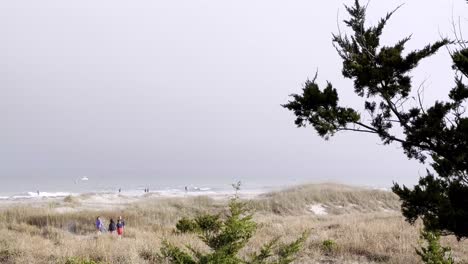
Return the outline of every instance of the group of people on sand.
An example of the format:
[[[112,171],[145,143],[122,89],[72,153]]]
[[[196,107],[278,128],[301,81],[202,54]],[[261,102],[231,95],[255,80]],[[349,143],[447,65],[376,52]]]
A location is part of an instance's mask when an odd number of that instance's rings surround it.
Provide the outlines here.
[[[99,234],[103,233],[107,231],[112,234],[118,233],[117,234],[119,238],[121,238],[123,234],[125,226],[125,222],[120,215],[116,223],[111,217],[109,225],[107,230],[106,227],[105,229],[104,222],[99,215],[96,219],[95,226],[97,230],[98,234]]]

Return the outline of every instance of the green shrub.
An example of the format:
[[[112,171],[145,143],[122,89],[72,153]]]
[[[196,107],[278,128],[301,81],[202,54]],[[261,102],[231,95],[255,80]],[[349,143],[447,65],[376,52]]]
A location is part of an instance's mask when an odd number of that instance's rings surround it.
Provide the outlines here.
[[[65,263],[66,264],[100,264],[102,263],[98,262],[88,259],[73,257],[70,258],[69,257]]]
[[[194,232],[197,228],[197,223],[193,220],[185,217],[178,221],[178,223],[176,224],[176,228],[179,232],[183,233]]]
[[[183,264],[239,264],[243,263],[258,264],[265,264],[270,263],[285,264],[290,263],[296,259],[298,253],[302,248],[307,236],[306,232],[294,242],[287,244],[282,244],[278,243],[279,239],[277,237],[263,246],[258,253],[253,254],[247,259],[242,259],[238,257],[238,253],[247,243],[253,235],[256,230],[257,226],[248,212],[244,203],[240,202],[237,195],[229,202],[229,213],[223,218],[220,214],[212,215],[205,214],[192,219],[183,218],[178,222],[176,226],[179,232],[189,232],[198,234],[201,239],[211,250],[208,252],[201,252],[187,245],[188,251],[164,241],[160,257],[161,262],[166,261],[170,263]],[[234,186],[237,192],[240,184]]]
[[[416,253],[420,256],[423,263],[430,264],[455,264],[454,260],[451,255],[451,247],[445,247],[441,246],[440,241],[440,234],[436,232],[425,231],[421,231],[421,235],[420,236],[422,240],[424,240],[427,247],[422,246],[420,250],[416,248]]]
[[[321,247],[325,254],[331,254],[336,250],[337,246],[336,242],[334,240],[328,239],[323,241]]]

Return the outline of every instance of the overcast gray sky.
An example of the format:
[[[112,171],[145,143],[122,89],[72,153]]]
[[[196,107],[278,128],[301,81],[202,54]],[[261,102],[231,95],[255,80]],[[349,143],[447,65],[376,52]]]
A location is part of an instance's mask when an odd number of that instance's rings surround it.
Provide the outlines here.
[[[227,184],[238,179],[251,183],[269,184],[332,181],[364,185],[389,185],[394,181],[412,184],[425,169],[415,161],[408,161],[397,146],[382,146],[377,138],[370,135],[339,134],[327,142],[318,137],[312,129],[296,129],[293,123],[294,116],[279,105],[288,101],[288,94],[300,92],[302,83],[319,69],[319,82],[323,84],[329,79],[339,89],[342,105],[361,106],[360,99],[353,94],[351,82],[342,78],[340,61],[331,43],[331,32],[337,32],[337,11],[341,20],[345,18],[343,4],[351,1],[206,0],[138,1],[104,0],[56,1],[17,0],[0,2],[0,175],[3,189],[17,189],[21,186],[46,186],[52,182],[64,185],[83,175],[105,182],[170,185],[202,183]],[[409,47],[418,47],[440,38],[441,32],[450,36],[452,10],[456,19],[467,12],[465,1],[434,0],[421,2],[412,0],[406,3],[390,22],[384,40],[390,43],[413,33]],[[444,50],[426,62],[415,73],[417,83],[427,78],[426,103],[435,98],[445,98],[448,90],[454,84],[448,53]],[[403,1],[372,1],[369,8],[369,19],[373,22]]]

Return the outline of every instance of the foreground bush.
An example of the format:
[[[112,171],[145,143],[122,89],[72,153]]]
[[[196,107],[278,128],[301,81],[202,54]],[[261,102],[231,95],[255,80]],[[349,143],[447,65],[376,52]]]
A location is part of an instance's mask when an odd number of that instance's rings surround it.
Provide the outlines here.
[[[451,251],[450,247],[444,247],[440,245],[440,236],[438,233],[426,231],[421,231],[421,239],[423,239],[427,245],[427,247],[422,247],[419,251],[417,248],[416,252],[421,258],[422,262],[428,264],[455,264],[454,260],[451,255]]]
[[[79,258],[73,257],[66,260],[65,264],[100,264],[100,262],[96,262],[92,260]]]
[[[328,239],[323,241],[321,246],[322,250],[326,255],[330,255],[331,254],[336,250],[337,246],[336,242],[334,240]]]
[[[236,264],[240,263],[259,264],[275,263],[282,264],[292,263],[295,260],[307,237],[306,232],[294,242],[287,244],[280,244],[278,238],[273,239],[262,247],[258,253],[250,255],[248,259],[243,259],[238,256],[239,251],[245,246],[256,230],[257,226],[243,203],[236,197],[229,202],[229,212],[223,220],[220,214],[214,215],[205,214],[192,219],[184,218],[179,221],[176,226],[178,232],[186,232],[198,234],[200,238],[211,250],[207,253],[198,251],[190,246],[187,246],[188,251],[180,248],[165,241],[161,251],[161,260],[179,264]]]

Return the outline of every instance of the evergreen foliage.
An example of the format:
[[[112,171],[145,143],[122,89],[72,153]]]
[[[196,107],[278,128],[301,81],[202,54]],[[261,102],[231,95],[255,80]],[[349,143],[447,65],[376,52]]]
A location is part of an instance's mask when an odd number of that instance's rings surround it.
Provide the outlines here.
[[[165,241],[161,250],[162,255],[159,257],[163,260],[178,264],[271,264],[288,264],[295,260],[307,237],[307,233],[304,233],[301,237],[289,244],[280,244],[278,237],[263,246],[258,253],[252,255],[247,259],[240,258],[238,254],[241,249],[244,248],[249,240],[253,235],[257,227],[256,223],[252,219],[252,214],[249,214],[245,204],[236,196],[229,202],[229,213],[223,218],[220,214],[212,215],[207,214],[201,215],[193,219],[183,218],[177,223],[176,227],[179,232],[186,232],[198,234],[201,240],[210,248],[210,252],[201,252],[187,245],[188,251],[173,245]]]
[[[420,250],[416,249],[416,253],[420,256],[423,263],[430,264],[455,264],[454,260],[451,255],[451,249],[448,247],[442,247],[440,244],[440,236],[437,232],[421,231],[421,239],[424,240],[427,245],[427,247],[422,246]]]
[[[97,262],[89,259],[82,258],[78,258],[72,257],[73,258],[68,258],[65,263],[66,264],[98,264],[101,262]]]
[[[374,26],[366,26],[366,8],[356,0],[353,6],[346,7],[350,18],[343,23],[352,31],[351,35],[341,33],[333,35],[333,43],[343,62],[342,76],[354,80],[354,90],[362,99],[366,117],[357,110],[339,105],[338,91],[329,83],[322,91],[316,82],[316,77],[311,81],[306,81],[301,94],[293,94],[291,100],[283,106],[294,113],[296,117],[295,124],[299,127],[310,125],[315,128],[318,134],[326,139],[341,131],[350,131],[374,134],[378,136],[384,144],[399,143],[407,157],[425,163],[427,158],[431,158],[430,164],[433,170],[419,180],[419,184],[412,189],[395,183],[392,190],[402,199],[402,213],[411,224],[421,217],[428,230],[439,230],[444,234],[454,234],[460,239],[468,236],[468,119],[465,114],[466,100],[468,96],[468,86],[463,82],[468,75],[468,49],[462,43],[460,49],[451,53],[455,75],[455,85],[449,92],[449,101],[436,101],[431,107],[424,107],[421,98],[422,89],[414,87],[411,74],[421,61],[433,55],[441,48],[455,42],[444,39],[427,45],[421,49],[407,52],[404,48],[411,37],[406,37],[392,45],[381,45],[381,38],[384,28],[396,10],[389,13]]]

